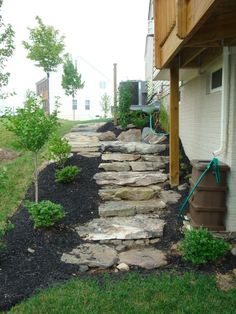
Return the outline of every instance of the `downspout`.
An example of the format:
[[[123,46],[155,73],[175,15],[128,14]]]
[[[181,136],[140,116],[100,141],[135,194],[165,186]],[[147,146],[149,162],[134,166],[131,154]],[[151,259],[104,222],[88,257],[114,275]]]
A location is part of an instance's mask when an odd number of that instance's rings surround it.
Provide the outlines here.
[[[218,156],[223,154],[227,149],[228,132],[229,114],[229,102],[230,76],[229,57],[231,52],[229,47],[224,47],[223,50],[223,64],[222,85],[221,106],[221,134],[220,147],[215,151],[213,153],[214,156]]]

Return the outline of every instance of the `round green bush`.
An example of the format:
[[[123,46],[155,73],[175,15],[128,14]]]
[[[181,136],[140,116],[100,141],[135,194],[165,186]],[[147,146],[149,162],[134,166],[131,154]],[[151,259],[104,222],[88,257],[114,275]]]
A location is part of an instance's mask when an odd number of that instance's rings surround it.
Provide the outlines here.
[[[30,214],[30,215],[34,222],[34,227],[36,228],[53,226],[54,224],[65,216],[65,214],[61,205],[60,204],[56,204],[48,200],[46,201],[42,201],[38,203],[31,202],[27,201],[25,204],[25,206]]]
[[[69,183],[74,181],[76,176],[80,171],[80,169],[76,166],[66,166],[65,168],[56,170],[55,179],[56,177],[56,182]]]
[[[210,261],[214,261],[221,257],[230,249],[230,245],[221,239],[214,238],[212,234],[205,228],[199,228],[201,229],[185,230],[185,237],[181,244],[180,244],[179,248],[183,255],[184,260],[188,261],[194,264],[204,264]]]

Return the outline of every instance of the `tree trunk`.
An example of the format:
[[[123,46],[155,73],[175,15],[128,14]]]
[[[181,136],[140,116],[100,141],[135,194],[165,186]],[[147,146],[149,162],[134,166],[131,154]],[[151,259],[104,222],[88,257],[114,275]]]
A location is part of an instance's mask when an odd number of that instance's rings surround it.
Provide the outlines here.
[[[35,203],[38,203],[38,153],[35,153]]]
[[[72,102],[73,116],[73,121],[75,121],[75,114],[74,101],[74,93],[72,96]]]
[[[48,71],[47,75],[48,83],[48,104],[46,105],[48,105],[46,109],[46,112],[49,116],[50,112],[50,86],[49,82],[50,74]]]

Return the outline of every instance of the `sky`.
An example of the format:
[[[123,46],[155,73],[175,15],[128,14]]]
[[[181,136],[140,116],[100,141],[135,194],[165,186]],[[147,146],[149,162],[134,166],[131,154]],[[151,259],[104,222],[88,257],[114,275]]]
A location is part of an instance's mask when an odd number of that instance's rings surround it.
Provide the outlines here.
[[[2,15],[5,22],[12,24],[15,31],[15,50],[14,55],[8,63],[8,69],[11,75],[7,90],[16,92],[17,96],[8,99],[6,103],[18,102],[18,106],[22,102],[27,89],[35,90],[35,83],[44,77],[44,72],[39,68],[34,65],[34,62],[26,58],[27,54],[26,50],[22,47],[22,41],[28,39],[29,32],[28,27],[32,28],[36,26],[35,16],[40,16],[45,24],[50,25],[59,30],[61,34],[65,36],[66,52],[70,53],[75,58],[80,55],[87,60],[102,72],[112,79],[113,73],[113,63],[117,63],[118,81],[130,79],[144,79],[144,61],[145,43],[147,31],[148,5],[150,0],[69,0],[65,1],[61,0],[4,0],[2,8]]]

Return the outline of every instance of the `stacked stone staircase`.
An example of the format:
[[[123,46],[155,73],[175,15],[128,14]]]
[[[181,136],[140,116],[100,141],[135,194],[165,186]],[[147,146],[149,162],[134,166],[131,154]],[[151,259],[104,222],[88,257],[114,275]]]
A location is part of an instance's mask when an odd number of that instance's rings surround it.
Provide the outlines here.
[[[167,150],[167,145],[163,144],[149,144],[141,142],[124,142],[115,140],[114,134],[108,133],[107,137],[103,134],[96,133],[97,126],[89,127],[84,127],[73,130],[67,137],[72,147],[72,152],[84,155],[88,157],[101,156],[102,162],[99,166],[98,173],[95,174],[94,178],[99,187],[100,202],[99,211],[100,218],[95,219],[84,225],[76,227],[76,231],[84,240],[92,245],[97,244],[104,247],[103,253],[98,255],[100,259],[103,254],[107,258],[110,256],[116,256],[117,260],[112,264],[125,262],[130,265],[135,265],[143,267],[143,263],[147,266],[143,268],[153,268],[158,266],[150,266],[150,260],[153,261],[152,265],[163,265],[166,263],[164,253],[149,246],[158,242],[163,235],[163,230],[166,222],[159,216],[169,210],[163,198],[163,185],[168,179],[168,174],[165,173],[166,166],[169,161],[169,157],[160,155]],[[88,247],[83,247],[82,250],[63,254],[62,259],[65,262],[78,263],[81,264],[81,255],[89,251]],[[106,254],[106,247],[113,250]],[[96,254],[92,253],[93,259]]]

